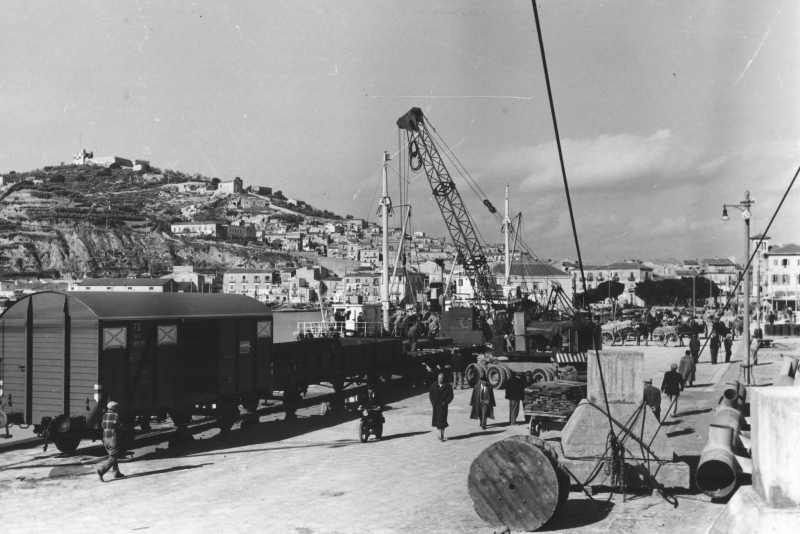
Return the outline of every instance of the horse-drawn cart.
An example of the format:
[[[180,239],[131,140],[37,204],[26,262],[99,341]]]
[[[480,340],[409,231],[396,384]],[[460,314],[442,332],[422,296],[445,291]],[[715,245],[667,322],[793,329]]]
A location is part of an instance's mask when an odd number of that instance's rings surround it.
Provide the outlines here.
[[[661,326],[654,329],[652,334],[653,340],[663,346],[673,347],[679,344],[678,327],[676,326]]]

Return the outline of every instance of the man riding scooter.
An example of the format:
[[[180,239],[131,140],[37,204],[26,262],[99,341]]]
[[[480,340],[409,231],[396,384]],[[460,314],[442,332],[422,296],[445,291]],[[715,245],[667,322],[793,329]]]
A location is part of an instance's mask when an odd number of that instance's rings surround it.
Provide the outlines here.
[[[368,384],[368,391],[366,395],[361,396],[359,410],[361,413],[361,422],[359,426],[359,435],[362,443],[367,442],[370,435],[375,435],[376,439],[380,439],[382,435],[384,419],[382,412],[383,399],[374,382],[370,381]]]

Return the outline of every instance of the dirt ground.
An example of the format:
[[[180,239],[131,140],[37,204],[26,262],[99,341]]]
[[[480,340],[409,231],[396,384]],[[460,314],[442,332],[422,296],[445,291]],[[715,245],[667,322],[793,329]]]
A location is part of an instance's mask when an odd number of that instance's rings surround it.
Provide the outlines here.
[[[358,421],[354,414],[318,415],[324,389],[315,387],[296,421],[283,421],[279,404],[260,409],[258,423],[220,435],[211,422],[195,424],[195,441],[169,449],[170,426],[138,438],[133,457],[120,464],[127,478],[102,484],[93,470],[104,457],[100,444],[86,443],[70,458],[51,448],[45,452],[16,427],[10,429],[16,438],[0,444],[0,493],[3,502],[0,529],[5,533],[40,532],[55,529],[64,532],[158,532],[395,533],[416,532],[495,533],[474,511],[466,488],[469,464],[489,443],[528,431],[526,426],[507,426],[507,404],[499,393],[495,420],[484,432],[469,417],[469,390],[459,390],[451,407],[447,442],[439,442],[430,424],[431,414],[426,390],[392,384],[388,391],[385,434],[382,440],[360,444],[357,434]],[[572,492],[563,512],[542,530],[580,532],[678,532],[685,534],[705,532],[723,508],[695,489],[678,493],[676,509],[656,494],[624,498],[615,494],[608,505],[593,504],[583,493]],[[732,364],[712,366],[705,351],[698,369],[696,386],[682,395],[678,415],[666,429],[674,450],[686,461],[694,466],[707,438],[707,430],[723,384],[738,377],[742,350],[737,340]],[[677,362],[684,348],[624,347],[645,352],[645,377],[652,376],[657,387],[670,363]],[[776,337],[781,346],[760,353],[755,375],[758,388],[771,383],[781,351],[796,350],[797,340]],[[560,434],[551,431],[542,436],[556,441]]]

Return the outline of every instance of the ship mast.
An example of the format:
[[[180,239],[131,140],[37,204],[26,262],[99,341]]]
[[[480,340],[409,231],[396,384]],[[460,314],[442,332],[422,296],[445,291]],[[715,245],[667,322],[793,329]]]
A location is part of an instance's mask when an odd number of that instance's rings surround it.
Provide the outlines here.
[[[382,312],[383,328],[389,332],[389,263],[388,252],[389,248],[388,243],[388,220],[391,203],[388,192],[387,166],[391,158],[388,152],[384,151],[383,155],[382,172],[382,180],[383,194],[381,199],[382,215],[382,253],[383,263],[381,293]]]
[[[510,286],[510,269],[511,265],[510,250],[510,235],[511,221],[509,213],[509,206],[508,185],[506,185],[505,194],[505,217],[503,220],[503,231],[505,235],[505,283]]]

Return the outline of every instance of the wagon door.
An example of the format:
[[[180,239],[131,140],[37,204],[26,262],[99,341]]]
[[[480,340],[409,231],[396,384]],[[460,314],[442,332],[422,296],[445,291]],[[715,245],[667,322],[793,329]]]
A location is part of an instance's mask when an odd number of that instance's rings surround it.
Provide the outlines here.
[[[31,385],[32,407],[32,417],[34,421],[40,421],[42,417],[69,413],[69,377],[65,375],[65,362],[69,366],[69,356],[65,353],[64,308],[66,296],[52,293],[37,295],[32,304],[34,309],[32,334],[30,339],[32,354],[32,376],[28,379]]]
[[[2,378],[4,382],[3,411],[10,414],[17,413],[24,414],[24,420],[26,424],[33,424],[29,405],[26,410],[28,396],[27,373],[29,367],[28,358],[28,339],[26,327],[28,308],[31,299],[24,299],[7,313],[2,320],[3,337],[2,354]]]
[[[219,327],[219,390],[221,395],[235,394],[237,390],[237,357],[239,350],[236,337],[236,321],[230,320],[220,322]]]

